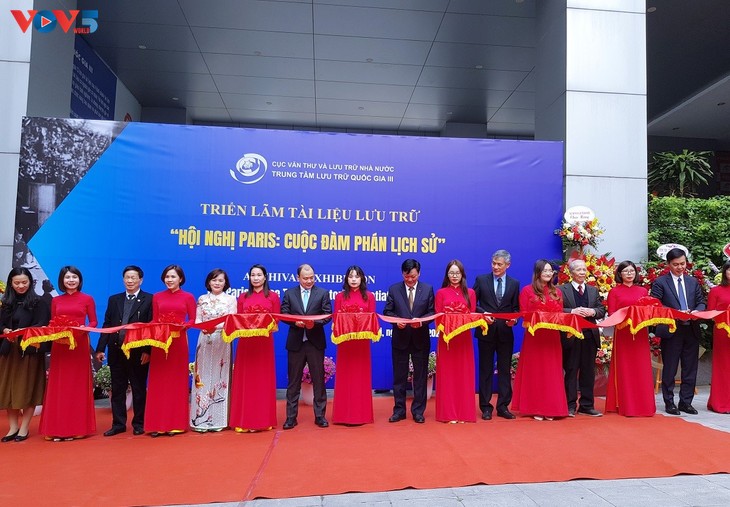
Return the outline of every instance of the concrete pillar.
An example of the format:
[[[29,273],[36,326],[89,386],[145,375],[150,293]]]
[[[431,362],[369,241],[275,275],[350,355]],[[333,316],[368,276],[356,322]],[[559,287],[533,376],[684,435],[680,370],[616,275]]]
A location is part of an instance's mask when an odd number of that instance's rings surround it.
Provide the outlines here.
[[[541,0],[537,5],[537,47],[536,140],[562,140],[565,144],[565,206],[585,205],[593,209],[606,231],[598,248],[598,252],[610,252],[619,260],[629,259],[639,261],[647,257],[647,200],[646,37],[644,0]]]
[[[4,280],[11,267],[17,187],[21,125],[21,121],[27,110],[32,35],[32,30],[23,33],[8,10],[10,6],[6,5],[4,15],[0,17],[0,73],[3,77],[0,81],[0,109],[3,113],[0,117],[0,187],[3,193],[0,203],[0,277]],[[33,0],[20,0],[13,3],[12,8],[26,11],[33,8]]]

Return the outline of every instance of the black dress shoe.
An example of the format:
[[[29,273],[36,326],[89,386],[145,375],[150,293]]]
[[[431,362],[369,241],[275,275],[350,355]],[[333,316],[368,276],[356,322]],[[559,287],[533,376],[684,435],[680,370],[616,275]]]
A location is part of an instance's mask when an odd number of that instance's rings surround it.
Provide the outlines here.
[[[325,428],[329,426],[329,424],[325,417],[316,417],[315,420],[315,424],[321,428]]]
[[[155,438],[159,437],[162,433],[158,432],[153,432],[149,433],[149,435],[151,438]]]
[[[103,433],[103,436],[108,437],[116,435],[122,433],[126,432],[126,428],[114,427],[111,428]]]
[[[673,404],[666,404],[665,407],[665,412],[672,415],[680,415],[680,412],[676,406],[672,403]]]
[[[388,422],[393,423],[406,419],[405,415],[401,415],[394,414],[389,418]]]
[[[287,418],[284,424],[283,423],[283,428],[284,430],[288,430],[294,428],[297,424],[297,420],[294,418]]]
[[[425,423],[425,417],[422,415],[414,415],[413,418],[414,422],[418,423],[420,424]]]
[[[484,420],[490,420],[492,419],[492,415],[491,412],[482,412],[481,417]]]
[[[20,435],[18,434],[14,439],[15,442],[21,442],[27,440],[29,436],[29,434],[24,435]]]
[[[679,411],[694,415],[698,414],[698,412],[691,404],[679,403],[678,408]]]
[[[133,435],[138,436],[144,434],[145,432],[143,428],[134,428],[133,431]]]
[[[599,417],[603,415],[603,414],[594,408],[586,408],[580,407],[582,408],[578,408],[577,412],[582,414],[591,416],[595,417]]]
[[[17,436],[19,432],[17,431],[12,434],[2,437],[2,439],[0,439],[0,441],[4,443],[12,441],[14,441]]]
[[[501,410],[503,411],[498,411],[497,414],[498,416],[507,419],[516,419],[516,416],[513,414],[508,410]]]

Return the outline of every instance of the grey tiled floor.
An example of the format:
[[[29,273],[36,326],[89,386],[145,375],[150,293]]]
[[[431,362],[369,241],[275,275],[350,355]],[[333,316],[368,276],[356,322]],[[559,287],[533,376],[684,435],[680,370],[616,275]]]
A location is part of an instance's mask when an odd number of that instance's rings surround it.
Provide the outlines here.
[[[730,474],[615,480],[581,480],[562,482],[519,484],[416,490],[412,489],[372,493],[360,493],[227,503],[205,504],[218,507],[297,507],[382,506],[405,507],[426,505],[430,507],[473,506],[554,506],[559,507],[576,505],[597,506],[645,507],[704,506],[730,506]],[[686,420],[730,433],[730,415],[715,414],[705,409],[710,388],[703,387],[695,398],[693,405],[700,413],[695,416],[682,415]],[[663,414],[663,403],[660,394],[657,398],[658,414]]]

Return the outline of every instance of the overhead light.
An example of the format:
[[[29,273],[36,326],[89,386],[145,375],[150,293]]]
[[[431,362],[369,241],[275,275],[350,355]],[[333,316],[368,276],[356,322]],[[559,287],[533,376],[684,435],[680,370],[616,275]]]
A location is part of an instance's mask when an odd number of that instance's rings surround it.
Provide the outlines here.
[[[652,13],[656,11],[657,9],[658,8],[654,6],[647,8],[647,13]]]
[[[257,51],[259,50],[255,51],[252,53],[256,56],[261,56],[262,52],[261,54],[261,51]]]
[[[453,111],[449,111],[445,114],[449,115],[453,115]]]
[[[726,105],[726,102],[721,102],[717,103],[717,106],[722,106]]]
[[[180,99],[177,97],[172,97],[171,99],[174,101],[178,101]]]
[[[272,102],[270,101],[266,101],[266,105],[272,105]]]
[[[358,109],[359,110],[363,110],[366,109],[362,106],[359,106]]]
[[[480,70],[484,68],[483,65],[476,65],[475,68],[476,69]]]
[[[142,44],[138,45],[138,47],[140,50],[144,50],[148,48],[147,47],[146,45],[140,45]]]
[[[373,62],[373,59],[372,58],[368,58],[367,57],[366,62],[371,63]]]

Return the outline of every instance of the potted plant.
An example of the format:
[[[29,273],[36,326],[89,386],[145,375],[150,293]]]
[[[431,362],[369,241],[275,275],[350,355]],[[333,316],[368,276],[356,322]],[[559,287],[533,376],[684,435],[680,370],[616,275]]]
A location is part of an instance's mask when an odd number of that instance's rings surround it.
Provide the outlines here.
[[[431,398],[433,391],[433,380],[435,376],[436,370],[436,351],[431,351],[428,357],[428,368],[427,391],[427,398]],[[413,380],[413,363],[409,357],[409,370],[407,380],[407,382],[412,384]]]
[[[609,370],[612,354],[613,338],[608,336],[601,335],[600,339],[601,345],[597,351],[595,361],[595,372],[594,395],[599,396],[605,396],[607,388]]]
[[[95,394],[102,398],[106,398],[110,397],[111,391],[111,380],[110,367],[107,365],[102,365],[94,374],[94,382]]]
[[[301,381],[300,401],[306,405],[313,405],[313,391],[312,380],[308,363],[304,368]],[[324,379],[326,383],[333,378],[336,372],[336,365],[334,359],[328,356],[325,356],[324,361]]]
[[[650,191],[657,194],[662,193],[668,195],[691,196],[695,195],[699,186],[708,184],[708,179],[714,175],[709,162],[712,153],[708,151],[695,152],[684,149],[680,154],[670,151],[653,153],[648,172],[648,183]]]

